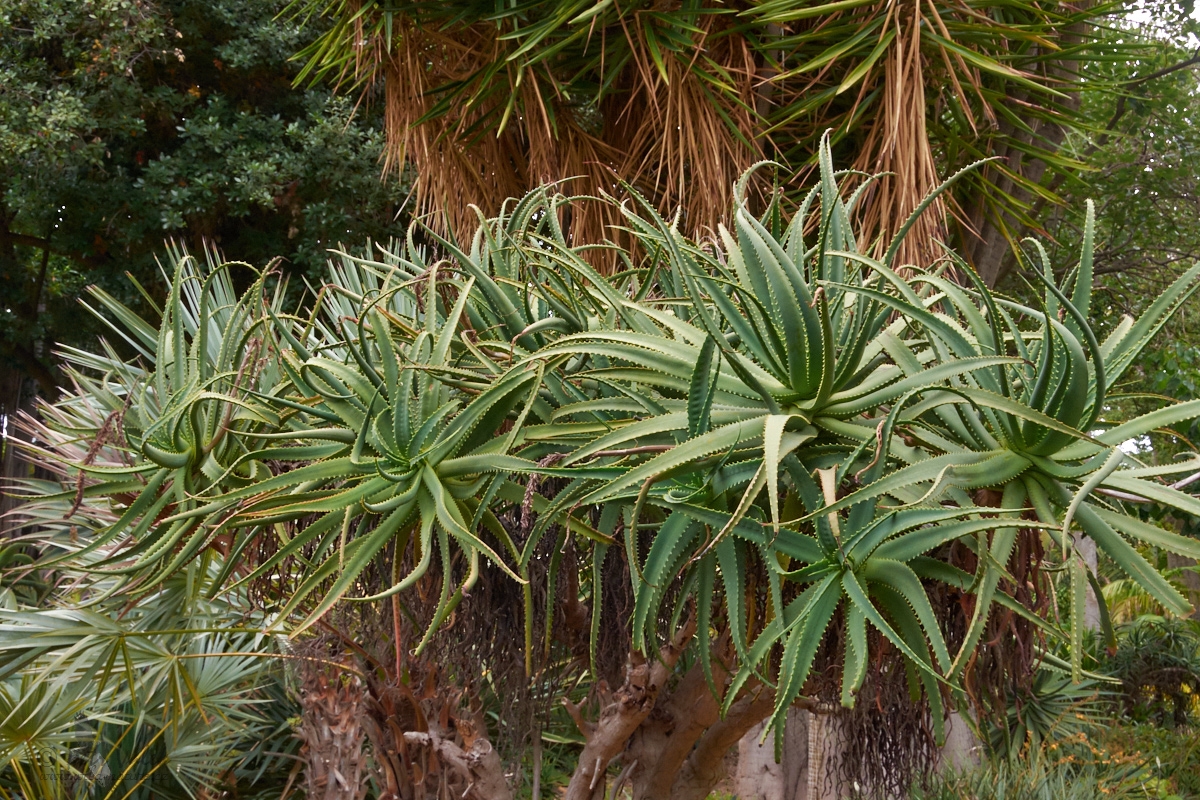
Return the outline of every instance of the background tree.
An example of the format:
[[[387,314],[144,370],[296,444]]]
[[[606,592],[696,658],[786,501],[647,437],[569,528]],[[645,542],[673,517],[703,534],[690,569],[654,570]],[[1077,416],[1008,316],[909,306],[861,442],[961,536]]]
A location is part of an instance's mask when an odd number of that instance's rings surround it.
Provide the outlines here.
[[[1065,205],[1037,204],[1045,229],[1052,235],[1051,254],[1058,261],[1077,248],[1083,231],[1082,205],[1084,198],[1095,198],[1097,229],[1096,266],[1098,301],[1092,320],[1098,331],[1110,330],[1122,313],[1137,314],[1166,290],[1172,280],[1200,257],[1200,166],[1195,157],[1200,145],[1196,135],[1200,31],[1194,8],[1185,2],[1136,3],[1128,17],[1101,33],[1097,41],[1101,56],[1090,68],[1098,81],[1080,94],[1083,124],[1066,139],[1063,150],[1088,166],[1080,181],[1060,184]],[[1200,385],[1200,356],[1196,344],[1198,318],[1195,306],[1189,303],[1146,350],[1122,387],[1116,401],[1147,409],[1156,397],[1193,397]],[[1151,457],[1162,460],[1197,449],[1200,427],[1188,422],[1137,444]],[[1163,509],[1151,508],[1146,511],[1195,536],[1196,521],[1185,515],[1172,517]],[[1196,597],[1200,597],[1200,574],[1183,568],[1178,576]],[[1189,560],[1172,555],[1166,558],[1172,568],[1195,566]],[[1021,293],[1021,280],[1014,275],[1004,288]],[[1027,279],[1027,269],[1016,270]]]
[[[1072,201],[1059,207],[1040,202],[1036,209],[1046,229],[1054,234],[1052,254],[1071,252],[1082,236],[1082,200],[1091,197],[1096,205],[1097,232],[1096,269],[1099,285],[1121,309],[1136,310],[1158,284],[1169,279],[1200,254],[1196,224],[1198,171],[1193,156],[1200,145],[1195,133],[1197,70],[1200,66],[1200,24],[1187,4],[1157,2],[1140,5],[1096,38],[1097,61],[1089,68],[1097,80],[1080,92],[1082,123],[1064,143],[1065,154],[1088,165],[1079,182],[1061,183],[1062,195]]]

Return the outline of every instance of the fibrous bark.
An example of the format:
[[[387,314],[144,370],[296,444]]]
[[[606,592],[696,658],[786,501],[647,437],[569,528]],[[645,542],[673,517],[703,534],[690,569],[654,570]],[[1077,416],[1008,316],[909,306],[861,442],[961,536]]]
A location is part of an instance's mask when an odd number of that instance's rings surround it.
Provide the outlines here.
[[[362,682],[355,674],[313,665],[305,668],[301,700],[303,710],[301,727],[298,734],[302,741],[301,755],[305,763],[306,796],[311,800],[363,800],[366,794],[364,746],[364,733],[359,719],[364,690]]]
[[[362,724],[371,743],[373,755],[372,772],[381,790],[377,800],[436,800],[448,796],[470,800],[512,800],[513,795],[505,776],[503,762],[488,738],[483,715],[477,710],[461,709],[462,692],[440,682],[436,671],[426,670],[427,680],[418,685],[417,694],[408,685],[372,685],[362,718]]]
[[[464,748],[453,739],[444,738],[435,733],[414,732],[405,732],[404,738],[407,743],[427,747],[440,759],[468,782],[466,792],[461,796],[470,800],[510,800],[512,793],[505,778],[501,759],[488,739],[482,736],[474,737],[470,745]]]

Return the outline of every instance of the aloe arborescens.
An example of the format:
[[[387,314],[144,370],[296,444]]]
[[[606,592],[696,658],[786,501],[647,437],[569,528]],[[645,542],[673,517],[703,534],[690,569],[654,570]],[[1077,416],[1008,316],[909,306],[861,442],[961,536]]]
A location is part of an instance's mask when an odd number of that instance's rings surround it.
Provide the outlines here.
[[[1064,286],[1040,263],[1045,291],[1034,307],[994,294],[951,254],[933,271],[899,270],[900,243],[913,220],[888,247],[868,248],[854,238],[855,195],[844,199],[825,148],[818,184],[790,219],[778,200],[756,216],[739,196],[730,231],[696,242],[639,200],[617,207],[634,247],[617,253],[629,269],[601,278],[560,223],[565,200],[545,188],[507,207],[466,245],[440,238],[437,261],[412,241],[375,259],[344,257],[306,315],[286,315],[257,282],[242,299],[213,294],[222,283],[203,273],[178,272],[159,332],[102,296],[130,344],[159,358],[145,373],[129,362],[80,380],[80,390],[124,409],[120,466],[72,460],[84,500],[111,499],[116,517],[84,518],[93,572],[110,573],[125,591],[146,592],[211,547],[225,553],[226,582],[264,582],[285,572],[292,591],[276,608],[279,629],[302,632],[339,603],[403,597],[428,574],[442,586],[419,651],[486,573],[524,585],[527,651],[550,647],[550,628],[536,632],[531,566],[545,537],[554,537],[550,601],[568,543],[584,559],[572,584],[590,609],[593,648],[605,617],[601,576],[609,559],[621,560],[635,599],[627,630],[635,653],[627,681],[594,723],[574,709],[589,743],[567,796],[593,797],[610,760],[623,757],[635,796],[701,797],[716,778],[692,762],[769,715],[779,725],[795,703],[854,705],[873,660],[898,659],[928,703],[939,736],[947,700],[957,700],[994,606],[1074,645],[1063,669],[1080,679],[1079,643],[1089,576],[1074,550],[1079,536],[1090,536],[1115,565],[1172,611],[1187,605],[1139,551],[1149,546],[1200,557],[1200,545],[1129,514],[1122,500],[1146,498],[1195,514],[1200,504],[1161,478],[1198,469],[1195,459],[1149,467],[1118,447],[1129,438],[1200,415],[1200,400],[1174,404],[1119,424],[1107,419],[1106,395],[1154,334],[1198,286],[1200,266],[1189,271],[1139,320],[1124,320],[1104,343],[1091,330],[1091,234]],[[1070,613],[1062,623],[1018,602],[1008,577],[1019,537],[1048,544],[1047,566],[1065,570]],[[698,689],[713,701],[706,717],[669,745],[646,726],[653,707],[669,717],[672,693]],[[68,435],[95,439],[102,422],[95,417]],[[194,318],[181,311],[184,292],[195,294]],[[936,600],[948,591],[965,599],[953,608]],[[41,538],[53,555],[58,532]]]

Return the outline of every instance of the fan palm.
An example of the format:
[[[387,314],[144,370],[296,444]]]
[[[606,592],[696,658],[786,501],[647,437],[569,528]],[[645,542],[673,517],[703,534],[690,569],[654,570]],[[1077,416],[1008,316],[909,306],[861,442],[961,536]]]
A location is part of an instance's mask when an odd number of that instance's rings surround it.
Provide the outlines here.
[[[219,571],[211,560],[191,568],[130,609],[126,603],[109,603],[89,608],[9,608],[0,612],[0,796],[59,798],[114,798],[193,797],[198,789],[237,785],[243,790],[279,790],[293,767],[295,746],[287,719],[290,705],[277,688],[282,679],[274,640],[252,630],[263,626],[241,597],[202,598]],[[104,585],[75,586],[75,596],[86,601],[104,593]]]

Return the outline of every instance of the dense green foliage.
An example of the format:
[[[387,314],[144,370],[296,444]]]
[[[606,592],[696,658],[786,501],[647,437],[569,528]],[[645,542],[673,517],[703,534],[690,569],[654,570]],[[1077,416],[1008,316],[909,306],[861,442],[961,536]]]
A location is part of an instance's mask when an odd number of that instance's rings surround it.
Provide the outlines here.
[[[0,412],[30,379],[74,388],[27,428],[42,479],[29,482],[25,543],[0,549],[0,796],[122,795],[183,797],[198,785],[274,798],[293,772],[295,695],[284,691],[289,635],[308,637],[355,608],[403,673],[399,618],[416,633],[403,649],[411,667],[465,644],[440,689],[484,675],[483,702],[497,708],[511,678],[487,659],[509,646],[549,697],[562,685],[608,677],[630,648],[652,654],[690,621],[699,623],[679,668],[701,663],[727,708],[753,690],[770,692],[777,726],[798,696],[855,714],[902,696],[939,737],[945,705],[973,711],[991,763],[927,786],[930,797],[1189,796],[1200,673],[1195,625],[1175,618],[1196,603],[1197,513],[1200,360],[1191,337],[1197,279],[1194,34],[1191,8],[1153,5],[1149,29],[1081,28],[1073,6],[989,6],[982,17],[936,2],[904,16],[895,4],[660,6],[533,3],[504,9],[316,1],[293,4],[333,18],[277,18],[283,0],[0,0],[0,280]],[[905,217],[938,175],[998,151],[1013,159],[957,175],[934,199],[991,232],[1041,226],[1055,238],[1026,245],[1008,296],[993,292],[970,268],[953,252],[925,270],[901,270],[916,253],[937,252],[935,217]],[[379,181],[380,159],[425,130],[426,202],[457,218],[325,263],[327,246],[397,236],[408,180]],[[599,170],[609,192],[613,165],[635,185],[624,204],[539,190],[500,205],[499,198],[553,175]],[[365,105],[320,89],[293,89],[301,50],[318,71],[363,81]],[[579,741],[561,708],[539,763],[561,780]],[[812,174],[814,189],[760,166],[723,193],[740,169],[766,152]],[[1039,85],[1086,53],[1097,55],[1064,100]],[[469,208],[466,175],[498,192],[490,221]],[[525,769],[521,723],[500,717],[500,736]],[[896,170],[898,179],[833,172],[831,150],[848,164]],[[469,643],[504,615],[513,643]],[[166,236],[186,240],[204,263],[173,246],[163,271],[154,258]],[[1088,596],[1102,598],[1100,631],[1087,631]],[[960,228],[957,251],[978,264],[977,240]],[[412,56],[406,85],[381,53]],[[1051,61],[1036,48],[1058,36],[1072,46]],[[1131,725],[1103,736],[1094,724],[1104,713]],[[1099,570],[1086,568],[1084,538],[1099,545]],[[909,86],[905,109],[888,103],[895,85]],[[64,371],[54,366],[51,343],[66,344]],[[257,266],[224,261],[203,239]],[[623,230],[583,225],[591,212]],[[303,276],[316,290],[297,307]]]
[[[396,179],[384,185],[378,177],[382,137],[378,111],[365,105],[355,115],[351,103],[319,90],[293,90],[289,82],[298,68],[288,58],[319,32],[274,18],[282,4],[252,0],[163,0],[4,0],[0,9],[0,201],[0,288],[6,300],[0,311],[0,365],[7,372],[36,379],[47,397],[58,378],[51,349],[56,342],[89,345],[98,330],[79,315],[76,301],[88,284],[98,285],[132,302],[140,302],[123,275],[129,271],[152,290],[157,284],[156,258],[166,238],[181,239],[199,250],[202,239],[260,263],[283,256],[287,271],[317,275],[329,248],[341,242],[384,241],[401,231],[394,219],[407,190]],[[0,406],[13,405],[7,392]]]
[[[1151,721],[1181,727],[1195,721],[1200,709],[1196,698],[1200,695],[1200,627],[1195,620],[1165,619],[1145,616],[1128,625],[1114,654],[1105,661],[1106,671],[1121,682],[1125,714],[1135,721]]]
[[[0,798],[194,798],[201,787],[237,786],[241,797],[277,798],[293,767],[297,745],[289,716],[292,710],[276,645],[260,632],[262,622],[242,596],[204,597],[217,570],[210,564],[192,569],[165,583],[151,601],[130,607],[118,598],[76,609],[24,610],[5,595],[0,629],[6,667],[0,685],[0,758],[7,767],[0,773]],[[102,582],[90,588],[98,594],[105,588]]]
[[[117,520],[112,503],[94,503],[70,491],[60,494],[57,480],[40,480],[31,485],[57,498],[30,508],[36,531],[52,537],[70,560],[71,572],[29,569],[36,551],[11,542],[0,553],[9,578],[0,593],[0,756],[9,767],[0,777],[0,797],[78,798],[82,797],[191,798],[199,787],[239,786],[243,796],[277,796],[292,769],[297,745],[288,719],[294,706],[284,687],[284,664],[274,658],[287,651],[262,630],[270,621],[243,591],[228,591],[221,583],[221,562],[211,552],[131,601],[118,576],[93,572],[99,559],[89,546],[88,528]],[[44,409],[43,424],[30,419],[29,439],[55,443],[55,457],[42,463],[50,476],[61,476],[63,456],[94,464],[125,430],[139,426],[139,411],[103,418],[106,393],[78,371],[73,374],[91,388],[55,410]],[[210,324],[224,318],[237,295],[227,271],[209,281],[208,296],[219,298],[214,309],[204,311]],[[51,430],[68,431],[99,421],[101,430],[87,444],[71,436],[59,440]],[[76,349],[72,363],[76,370],[102,367],[105,359]],[[155,365],[155,350],[139,351],[135,364]],[[137,383],[144,368],[129,364],[124,375]],[[226,353],[246,344],[243,340],[217,342]],[[117,307],[100,289],[92,293]],[[137,328],[135,316],[121,319]],[[66,592],[55,586],[69,580]],[[128,502],[129,494],[111,500]]]
[[[1164,728],[1154,724],[1125,724],[1110,726],[1100,738],[1100,745],[1116,758],[1135,759],[1146,764],[1150,774],[1148,782],[1151,796],[1169,797],[1173,794],[1188,800],[1200,796],[1200,745],[1193,729],[1181,728]]]
[[[1167,791],[1159,792],[1160,782],[1149,775],[1142,759],[1113,762],[1089,746],[1084,738],[1081,745],[1068,750],[1060,747],[1057,753],[1039,753],[1027,762],[1017,764],[1002,762],[959,774],[953,773],[936,777],[931,786],[913,793],[913,800],[1081,800],[1110,796],[1118,800],[1150,798],[1165,800],[1178,800],[1178,796]],[[1087,753],[1087,758],[1079,755],[1081,751]]]

